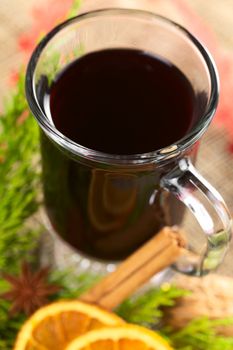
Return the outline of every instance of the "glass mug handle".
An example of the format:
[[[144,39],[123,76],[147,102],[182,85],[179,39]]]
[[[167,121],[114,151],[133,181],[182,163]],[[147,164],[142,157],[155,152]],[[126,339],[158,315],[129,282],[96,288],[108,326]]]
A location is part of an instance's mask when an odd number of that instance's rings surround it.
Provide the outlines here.
[[[200,276],[206,274],[211,271],[216,269],[222,261],[225,255],[231,236],[231,217],[222,197],[198,172],[192,164],[190,159],[181,159],[176,167],[162,178],[160,183],[161,187],[173,194],[178,199],[185,204],[196,218],[207,238],[206,250],[201,255],[193,254],[191,250],[189,254],[185,254],[174,266],[178,271],[187,274]],[[214,208],[221,223],[221,228],[216,229],[216,220],[210,215],[206,206],[198,198],[200,194],[206,199],[207,198],[210,203]]]

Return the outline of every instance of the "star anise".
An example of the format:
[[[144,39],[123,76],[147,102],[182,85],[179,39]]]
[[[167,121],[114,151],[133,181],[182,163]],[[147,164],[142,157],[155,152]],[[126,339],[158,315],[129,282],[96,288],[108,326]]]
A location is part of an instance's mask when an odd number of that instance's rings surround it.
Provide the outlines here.
[[[0,297],[4,299],[12,302],[12,306],[10,310],[10,314],[14,315],[20,312],[24,312],[25,314],[30,315],[39,308],[49,302],[48,296],[53,294],[57,292],[60,288],[58,286],[47,283],[48,272],[49,274],[49,268],[42,268],[36,272],[31,271],[28,263],[24,262],[21,268],[21,274],[18,276],[13,276],[7,273],[3,273],[3,278],[9,282],[12,288],[7,292],[0,295]]]

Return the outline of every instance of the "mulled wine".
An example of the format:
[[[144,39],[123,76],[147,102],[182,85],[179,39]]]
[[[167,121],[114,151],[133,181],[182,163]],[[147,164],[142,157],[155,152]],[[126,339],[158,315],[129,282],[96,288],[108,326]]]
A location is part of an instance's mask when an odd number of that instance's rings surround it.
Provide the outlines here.
[[[69,138],[79,144],[88,148],[106,153],[122,155],[151,152],[167,146],[180,139],[189,131],[193,124],[194,112],[194,94],[191,84],[178,68],[163,59],[139,50],[121,49],[110,49],[91,53],[75,61],[56,78],[50,90],[50,108],[53,121],[57,129]]]
[[[196,121],[195,104],[195,94],[190,82],[178,68],[162,58],[140,50],[118,48],[120,49],[108,49],[87,54],[74,61],[56,77],[46,94],[45,110],[49,110],[53,124],[66,137],[85,148],[109,154],[121,156],[141,154],[155,151],[170,145],[185,136],[191,129]],[[135,169],[128,167],[110,168],[101,163],[94,166],[68,155],[42,132],[42,150],[45,203],[50,220],[56,232],[79,251],[93,257],[105,260],[118,260],[124,258],[152,236],[164,225],[178,223],[183,214],[174,198],[159,188],[160,170],[153,171],[142,166]]]

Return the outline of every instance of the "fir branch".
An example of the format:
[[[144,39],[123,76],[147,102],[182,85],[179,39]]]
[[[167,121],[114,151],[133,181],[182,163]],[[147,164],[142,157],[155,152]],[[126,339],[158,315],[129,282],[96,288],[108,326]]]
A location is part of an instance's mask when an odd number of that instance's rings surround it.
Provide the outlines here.
[[[79,10],[81,5],[81,0],[74,0],[69,12],[68,11],[67,19],[71,18],[78,15]]]
[[[164,333],[170,340],[174,348],[178,350],[224,350],[233,350],[233,337],[226,337],[218,334],[217,329],[218,327],[232,325],[233,323],[233,318],[222,319],[212,320],[206,317],[201,317],[203,318],[196,319],[190,322],[187,326],[176,332],[172,331],[168,331]]]
[[[38,185],[39,181],[38,160],[38,129],[33,117],[29,114],[26,100],[24,94],[24,74],[21,72],[15,91],[7,103],[5,109],[5,113],[0,118],[0,160],[1,164],[0,169],[0,199],[1,197],[0,206],[0,270],[6,270],[10,272],[14,272],[18,269],[21,257],[22,257],[35,246],[38,230],[29,228],[26,223],[27,219],[33,215],[37,210],[39,204],[38,199]]]
[[[147,291],[144,294],[135,296],[125,301],[120,305],[116,311],[118,315],[127,321],[127,322],[139,324],[146,326],[149,326],[158,324],[163,316],[163,312],[162,308],[167,307],[171,307],[175,305],[176,299],[188,294],[187,291],[166,283],[159,288],[154,288]]]
[[[13,347],[14,342],[17,334],[22,325],[25,321],[26,320],[26,316],[22,314],[20,314],[12,318],[9,318],[9,314],[10,304],[9,302],[4,300],[0,300],[0,350],[11,350]]]
[[[77,274],[77,272],[72,269],[61,270],[55,270],[50,273],[49,281],[53,284],[57,285],[61,287],[60,291],[55,295],[55,299],[68,299],[77,298],[86,291],[99,281],[101,277],[93,273],[88,272]]]

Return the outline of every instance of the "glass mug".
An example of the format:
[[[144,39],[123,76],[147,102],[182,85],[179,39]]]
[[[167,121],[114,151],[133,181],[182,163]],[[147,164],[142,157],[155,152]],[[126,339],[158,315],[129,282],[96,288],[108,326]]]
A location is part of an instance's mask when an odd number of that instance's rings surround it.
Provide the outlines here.
[[[202,44],[185,29],[169,20],[151,13],[137,10],[117,9],[109,9],[86,13],[69,20],[52,30],[39,44],[29,62],[26,79],[26,94],[29,105],[41,129],[41,151],[42,155],[44,200],[47,216],[51,225],[50,230],[56,233],[56,238],[60,246],[58,260],[62,258],[62,254],[66,251],[87,267],[93,266],[98,263],[108,266],[124,258],[149,239],[165,225],[179,225],[182,219],[185,205],[194,215],[201,227],[205,241],[202,252],[190,243],[189,250],[196,253],[194,260],[192,254],[188,254],[175,264],[175,268],[181,272],[192,275],[202,275],[216,268],[223,259],[231,234],[231,219],[227,208],[221,196],[197,171],[193,165],[197,155],[199,140],[212,120],[217,106],[219,89],[217,72],[213,60]],[[79,57],[91,52],[112,48],[139,49],[159,56],[175,65],[188,79],[194,89],[198,119],[191,131],[181,139],[168,146],[149,153],[121,156],[103,153],[80,145],[65,136],[54,126],[49,110],[45,108],[45,101],[48,97],[48,90],[56,76],[67,66]]]

